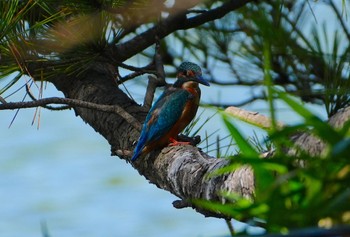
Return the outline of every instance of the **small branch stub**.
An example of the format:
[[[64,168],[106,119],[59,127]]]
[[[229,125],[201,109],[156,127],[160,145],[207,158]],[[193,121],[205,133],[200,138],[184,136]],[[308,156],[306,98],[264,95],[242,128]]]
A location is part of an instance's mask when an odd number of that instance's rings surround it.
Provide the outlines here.
[[[243,121],[261,128],[267,130],[271,130],[272,126],[272,122],[270,118],[269,118],[264,115],[260,114],[257,112],[253,112],[245,110],[235,107],[231,106],[226,109],[225,110],[226,113]],[[284,126],[285,125],[281,122],[277,122],[277,128],[283,128]]]

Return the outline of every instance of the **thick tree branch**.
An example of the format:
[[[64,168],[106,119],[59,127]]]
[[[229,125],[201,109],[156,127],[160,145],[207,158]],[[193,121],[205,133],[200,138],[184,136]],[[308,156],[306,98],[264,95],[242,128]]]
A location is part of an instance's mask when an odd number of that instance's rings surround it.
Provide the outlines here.
[[[204,153],[196,147],[190,146],[183,146],[179,147],[167,147],[160,151],[156,151],[132,164],[138,171],[143,176],[158,187],[166,190],[172,193],[181,199],[180,203],[188,203],[182,206],[191,206],[192,201],[196,199],[204,199],[219,202],[226,202],[225,198],[219,194],[223,191],[227,191],[232,192],[250,199],[254,199],[254,175],[252,169],[246,166],[229,173],[222,175],[214,176],[210,175],[217,170],[227,165],[231,161],[224,159],[211,157]],[[142,123],[146,115],[146,111],[142,106],[138,105],[128,97],[119,88],[115,86],[114,77],[115,72],[109,70],[110,66],[102,64],[90,69],[85,74],[75,78],[63,77],[52,81],[59,90],[63,91],[66,97],[76,100],[101,105],[108,105],[107,108],[108,113],[98,110],[93,109],[89,106],[85,106],[74,105],[76,114],[78,115],[98,132],[104,136],[111,145],[112,154],[117,154],[123,159],[128,160],[140,133],[136,126],[131,125],[130,120],[125,118],[119,113],[112,112],[118,106]],[[192,207],[206,216],[225,217],[218,213],[209,212],[193,205]],[[348,114],[340,118],[343,120],[350,119]],[[307,140],[303,144],[307,148]],[[59,101],[65,103],[68,101]],[[297,141],[302,138],[296,138]]]
[[[315,156],[319,156],[323,154],[327,145],[320,139],[311,133],[307,132],[303,133],[299,133],[294,136],[291,138],[294,144],[297,149],[289,149],[288,151],[288,155],[297,155],[300,150],[307,152],[311,155]],[[340,110],[334,115],[329,119],[329,124],[335,128],[340,128],[344,126],[346,122],[350,121],[350,107],[347,107],[341,110]]]
[[[223,203],[228,201],[220,194],[224,191],[234,193],[250,199],[254,198],[255,179],[252,169],[248,166],[244,166],[229,173],[213,176],[212,174],[219,169],[229,164],[229,159],[215,158],[209,156],[196,147],[189,146],[167,147],[160,151],[155,151],[132,164],[145,178],[158,187],[168,191],[181,199],[177,206],[181,207],[190,206],[206,216],[224,217],[219,213],[215,213],[204,210],[191,204],[193,200],[202,199]],[[110,60],[104,60],[98,65],[92,66],[78,76],[74,75],[49,80],[69,99],[64,101],[60,100],[45,101],[41,100],[31,102],[38,106],[42,103],[49,103],[69,104],[75,107],[76,114],[103,136],[110,143],[112,154],[117,154],[123,159],[130,161],[130,151],[132,151],[139,136],[141,124],[144,120],[147,112],[142,106],[138,105],[116,86],[113,68],[118,65],[109,65]],[[246,4],[253,0],[230,0],[223,5],[188,19],[185,12],[172,16],[141,34],[122,44],[112,46],[106,56],[114,62],[122,62],[155,43],[157,37],[163,38],[179,29],[188,29],[222,17],[228,13]],[[340,118],[349,120],[349,115]],[[8,106],[9,102],[0,106]],[[79,101],[84,103],[75,103]],[[306,145],[307,141],[302,145]]]
[[[225,203],[225,199],[219,194],[223,191],[235,192],[238,194],[253,199],[254,177],[252,171],[249,167],[243,167],[229,174],[214,177],[209,175],[214,171],[228,164],[229,160],[223,159],[216,159],[201,152],[198,148],[191,146],[183,146],[181,147],[168,147],[162,150],[162,152],[156,151],[152,153],[148,156],[133,163],[134,167],[153,184],[172,193],[181,199],[190,203],[195,199],[206,199]],[[113,72],[91,69],[81,78],[66,78],[58,80],[52,80],[57,88],[64,92],[65,96],[76,100],[99,104],[109,105],[114,108],[115,104],[121,107],[128,113],[139,121],[143,121],[147,113],[142,106],[137,105],[119,89],[115,85],[113,79]],[[140,132],[118,113],[107,113],[99,110],[89,109],[80,106],[75,108],[76,114],[93,127],[98,132],[105,137],[111,145],[112,154],[117,154],[122,158],[126,160],[130,160],[130,151],[132,151]],[[224,217],[217,213],[213,213],[196,208],[200,212],[207,216],[217,216]]]
[[[222,214],[208,211],[192,205],[192,201],[200,199],[209,200],[224,203],[228,201],[220,194],[226,192],[236,193],[249,199],[253,199],[254,187],[254,177],[252,169],[246,166],[224,175],[212,176],[215,171],[228,165],[230,161],[226,159],[210,157],[199,149],[192,146],[180,146],[176,147],[165,147],[160,154],[152,154],[143,160],[136,162],[135,166],[141,174],[148,178],[150,182],[154,184],[158,187],[169,191],[181,199],[181,201],[177,201],[173,204],[178,208],[191,207],[206,216],[225,218]],[[147,163],[147,169],[141,168]]]

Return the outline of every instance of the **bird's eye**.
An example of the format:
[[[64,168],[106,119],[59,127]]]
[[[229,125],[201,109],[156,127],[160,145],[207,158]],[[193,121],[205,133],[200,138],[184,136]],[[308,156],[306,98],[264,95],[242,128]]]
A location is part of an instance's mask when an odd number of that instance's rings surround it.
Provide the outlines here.
[[[190,70],[188,70],[187,69],[186,74],[188,77],[193,77],[194,76],[194,72]]]

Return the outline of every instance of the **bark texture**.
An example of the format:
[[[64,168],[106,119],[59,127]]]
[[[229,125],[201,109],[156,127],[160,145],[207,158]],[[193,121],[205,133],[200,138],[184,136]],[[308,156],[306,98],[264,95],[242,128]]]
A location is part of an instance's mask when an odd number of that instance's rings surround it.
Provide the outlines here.
[[[219,193],[223,191],[233,192],[250,199],[254,199],[254,175],[251,167],[242,167],[229,174],[214,176],[210,175],[216,170],[221,168],[228,164],[228,160],[220,158],[214,158],[209,156],[196,147],[189,146],[167,147],[160,151],[153,152],[145,158],[136,160],[132,165],[147,179],[161,189],[168,190],[182,200],[173,204],[177,207],[184,207],[191,206],[206,216],[224,217],[219,214],[205,211],[191,205],[191,199],[203,199],[225,203],[225,199]],[[118,88],[114,80],[114,73],[108,65],[101,63],[90,69],[82,77],[76,78],[63,77],[52,81],[58,89],[62,91],[66,97],[106,105],[118,105],[142,123],[147,113],[143,107],[137,104]],[[119,157],[128,161],[131,155],[121,155],[119,151],[132,151],[139,136],[139,131],[127,121],[118,114],[83,108],[75,108],[76,114],[103,136],[110,143],[112,154],[119,154]],[[319,154],[324,148],[323,143],[311,135],[306,133],[295,136],[294,141],[308,151],[312,153]],[[350,109],[348,107],[333,117],[329,122],[335,126],[341,126],[349,119]]]
[[[203,199],[222,202],[226,202],[219,194],[223,191],[228,191],[237,193],[248,198],[253,198],[254,188],[254,178],[252,170],[248,167],[244,167],[229,174],[217,176],[208,176],[214,171],[228,164],[228,160],[224,159],[217,159],[209,156],[201,151],[197,147],[190,146],[170,147],[164,148],[161,152],[157,151],[153,152],[148,156],[143,159],[138,159],[133,165],[139,172],[143,176],[158,187],[169,191],[187,203],[186,206],[191,206],[191,200],[196,199]],[[147,113],[143,107],[137,104],[122,92],[115,83],[112,70],[108,70],[108,65],[100,64],[89,70],[82,77],[76,78],[62,77],[57,80],[52,81],[56,87],[64,93],[66,97],[90,102],[98,104],[111,105],[118,105],[142,123]],[[77,107],[75,109],[76,115],[80,117],[98,132],[110,143],[112,155],[115,155],[120,150],[132,151],[139,137],[140,132],[127,121],[117,114],[113,113]],[[216,213],[209,213],[204,210],[196,209],[207,216],[221,216]],[[131,156],[125,155],[119,155],[121,159],[129,160]]]
[[[55,85],[58,90],[62,91],[67,98],[104,105],[117,105],[142,124],[148,112],[143,107],[137,104],[120,89],[115,81],[116,67],[126,60],[139,53],[156,42],[156,38],[161,39],[174,32],[192,28],[213,20],[218,19],[252,1],[253,0],[230,0],[211,10],[189,17],[184,9],[177,14],[172,15],[158,24],[122,43],[107,45],[100,54],[93,66],[76,76],[70,75],[56,75],[54,64],[28,63],[27,68],[34,77],[39,68],[55,75],[47,79]],[[194,146],[182,146],[180,147],[168,147],[160,151],[154,151],[143,159],[139,159],[132,164],[136,170],[148,180],[160,188],[168,191],[180,198],[180,202],[175,203],[175,207],[182,207],[191,206],[206,216],[224,217],[217,213],[211,213],[193,206],[190,202],[194,199],[204,199],[223,203],[227,201],[219,194],[223,191],[233,192],[250,199],[254,199],[254,175],[252,169],[246,166],[227,174],[214,176],[211,174],[229,163],[226,159],[210,157]],[[122,159],[129,161],[131,153],[139,137],[140,132],[137,126],[133,125],[118,113],[102,111],[80,107],[74,107],[75,113],[105,138],[111,146],[111,155],[118,155]],[[316,154],[322,152],[324,144],[308,134],[300,134],[294,138],[295,143]],[[349,111],[338,117],[334,116],[335,121],[330,123],[337,125],[342,124],[337,120],[348,121]],[[256,114],[249,114],[249,116],[243,115],[249,119]],[[266,121],[267,127],[270,121]]]
[[[292,137],[292,140],[294,144],[298,149],[292,149],[288,150],[288,154],[291,155],[297,155],[299,150],[302,150],[307,152],[311,155],[315,156],[319,156],[323,154],[323,153],[326,149],[327,145],[320,139],[314,135],[310,132],[305,132],[303,133],[299,133]],[[332,127],[336,128],[340,128],[344,126],[346,122],[348,122],[350,118],[350,107],[347,107],[339,111],[329,119],[329,123]]]

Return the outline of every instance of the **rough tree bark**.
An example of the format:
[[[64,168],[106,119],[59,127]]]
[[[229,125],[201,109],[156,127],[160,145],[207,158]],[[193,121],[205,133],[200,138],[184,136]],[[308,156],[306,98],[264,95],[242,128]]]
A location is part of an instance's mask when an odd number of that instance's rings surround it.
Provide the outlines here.
[[[165,148],[160,152],[154,152],[149,156],[144,159],[140,159],[132,165],[147,179],[158,187],[169,191],[184,201],[181,205],[189,205],[189,200],[202,198],[203,199],[224,202],[225,200],[218,194],[224,190],[234,192],[242,195],[248,198],[253,198],[254,184],[254,179],[252,171],[248,166],[226,175],[208,178],[208,174],[228,164],[228,160],[224,159],[215,159],[200,151],[197,147],[189,146],[171,147]],[[113,71],[109,70],[109,65],[101,64],[89,69],[84,76],[78,78],[62,77],[52,81],[52,82],[66,97],[99,104],[118,105],[122,107],[129,113],[136,118],[142,123],[147,113],[142,106],[138,105],[121,91],[115,84]],[[127,121],[117,114],[76,107],[75,110],[77,116],[79,116],[99,133],[110,143],[112,155],[116,155],[121,150],[132,150],[139,136],[139,131]],[[210,213],[203,210],[199,211],[205,215],[220,216],[214,213]],[[128,160],[129,156],[120,155],[120,158]]]
[[[54,101],[54,103],[75,102],[70,104],[74,109],[77,116],[79,116],[99,133],[110,143],[112,154],[128,161],[131,156],[131,152],[139,136],[141,124],[147,113],[143,106],[137,104],[119,89],[114,79],[115,72],[109,63],[97,63],[78,77],[61,75],[52,79],[51,82],[71,100],[57,98],[38,101],[21,103],[9,103],[5,101],[0,104],[0,110],[41,106],[47,102]],[[230,173],[214,176],[208,175],[227,165],[231,162],[226,159],[210,157],[199,149],[188,144],[187,146],[167,147],[160,151],[154,151],[150,155],[131,164],[147,179],[158,187],[167,190],[181,199],[173,203],[176,208],[192,207],[206,216],[225,217],[219,213],[215,213],[201,209],[192,205],[190,200],[201,199],[223,203],[227,201],[219,194],[223,191],[233,192],[249,199],[254,199],[254,175],[251,167],[245,166]],[[312,155],[321,155],[327,146],[310,132],[299,133],[291,138],[297,149],[292,148],[285,152],[294,157],[301,148]],[[247,119],[269,128],[270,121],[258,114],[231,107],[225,110],[239,118]],[[350,119],[350,106],[341,110],[329,119],[329,123],[333,126],[338,128],[343,126]],[[273,151],[262,154],[266,157],[273,155]]]
[[[158,187],[167,190],[182,199],[173,205],[179,207],[191,206],[192,199],[202,199],[221,202],[225,202],[224,198],[220,196],[220,191],[231,191],[250,199],[254,199],[254,175],[252,169],[248,167],[243,167],[228,174],[217,176],[207,176],[212,172],[227,165],[229,161],[226,159],[210,157],[197,148],[189,145],[176,147],[166,147],[160,152],[155,151],[145,158],[137,160],[133,165],[143,176]],[[142,123],[147,113],[143,107],[137,104],[127,96],[115,85],[114,73],[109,64],[100,63],[96,65],[79,78],[62,77],[58,78],[52,82],[66,97],[106,105],[119,105]],[[133,126],[119,115],[114,113],[76,107],[74,112],[105,138],[111,144],[111,151],[113,155],[119,154],[119,157],[128,161],[131,157],[128,155],[122,155],[120,151],[132,150],[139,136],[139,130]],[[294,138],[295,144],[301,144],[305,150],[321,152],[324,147],[321,142],[307,134],[300,134]],[[340,127],[350,117],[350,108],[346,108],[337,114],[331,119],[331,123]],[[217,213],[212,213],[193,206],[192,207],[206,216],[224,217]]]

